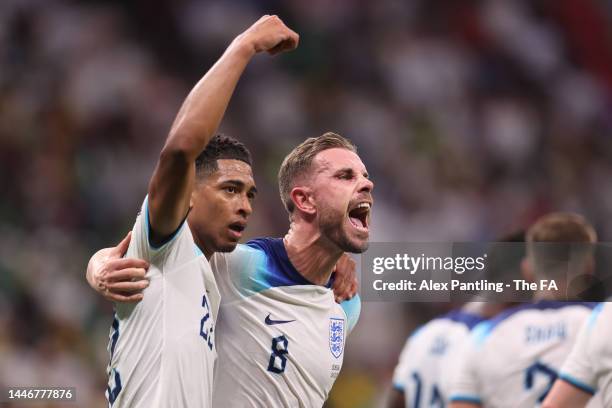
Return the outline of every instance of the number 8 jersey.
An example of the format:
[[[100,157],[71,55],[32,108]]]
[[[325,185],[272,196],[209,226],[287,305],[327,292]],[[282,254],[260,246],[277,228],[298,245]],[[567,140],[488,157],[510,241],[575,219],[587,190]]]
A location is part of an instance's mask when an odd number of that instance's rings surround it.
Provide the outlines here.
[[[210,259],[222,297],[220,316],[217,325],[219,363],[216,374],[213,401],[215,407],[231,408],[256,407],[322,407],[342,366],[346,338],[358,319],[360,308],[358,296],[340,305],[336,303],[331,289],[308,282],[290,263],[282,239],[263,238],[251,241],[246,245],[240,245],[232,253],[216,254]]]

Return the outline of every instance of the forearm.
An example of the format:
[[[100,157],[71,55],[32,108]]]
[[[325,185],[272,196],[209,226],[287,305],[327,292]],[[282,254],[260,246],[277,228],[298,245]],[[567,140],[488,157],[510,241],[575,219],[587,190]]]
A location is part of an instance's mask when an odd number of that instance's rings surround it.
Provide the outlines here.
[[[239,36],[217,62],[195,86],[186,99],[178,114],[172,127],[149,186],[149,198],[150,220],[153,234],[152,241],[161,241],[174,232],[187,213],[189,206],[189,198],[195,178],[195,160],[215,133],[239,79],[254,52]]]
[[[195,160],[205,147],[216,131],[222,118],[239,79],[251,58],[258,52],[267,52],[271,55],[296,48],[300,37],[284,25],[278,17],[265,15],[235,39],[222,56],[195,86],[185,100],[172,126],[149,186],[149,218],[153,240],[159,245],[175,231],[187,214],[190,203],[190,197],[195,178]]]
[[[179,111],[173,124],[164,148],[165,151],[178,152],[185,156],[185,162],[193,163],[215,132],[218,127],[237,84],[249,61],[255,53],[254,47],[245,40],[242,35],[235,39],[222,56],[195,86],[187,97]]]
[[[554,384],[543,403],[542,408],[573,408],[584,407],[588,402],[592,396],[592,395],[562,380],[558,379]]]

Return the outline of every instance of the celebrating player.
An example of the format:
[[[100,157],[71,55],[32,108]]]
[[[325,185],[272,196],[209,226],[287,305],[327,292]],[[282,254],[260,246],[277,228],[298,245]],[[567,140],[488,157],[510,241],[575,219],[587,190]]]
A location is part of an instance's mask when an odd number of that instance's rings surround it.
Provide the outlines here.
[[[291,220],[290,230],[283,239],[256,239],[228,254],[214,257],[213,265],[223,298],[217,332],[224,338],[219,344],[219,364],[214,393],[215,407],[322,407],[341,368],[346,337],[356,323],[359,315],[360,303],[358,296],[338,305],[327,286],[334,265],[344,252],[363,252],[367,247],[372,184],[352,144],[340,136],[328,133],[318,138],[310,138],[296,148],[285,158],[279,173],[279,187]]]
[[[309,138],[286,157],[279,174],[280,193],[290,214],[291,228],[284,238],[254,240],[230,253],[215,253],[211,258],[211,265],[222,296],[218,325],[214,327],[210,324],[216,314],[215,303],[202,296],[198,305],[201,315],[189,331],[201,337],[211,350],[217,349],[219,356],[213,406],[226,407],[265,406],[322,406],[341,367],[345,340],[358,318],[360,305],[358,297],[338,305],[329,286],[334,267],[350,261],[343,259],[344,252],[363,252],[368,244],[372,184],[354,146],[339,135],[328,133],[316,138]],[[129,280],[136,274],[129,267],[134,260],[114,260],[108,250],[95,255],[88,269],[88,281],[99,290],[121,292],[135,284]],[[213,246],[214,232],[226,233],[237,241],[246,222],[230,222],[218,230],[211,230],[203,225],[215,212],[209,212],[199,225],[193,227],[197,245],[208,258],[216,249],[231,250],[231,245]],[[206,100],[216,100],[218,91],[225,105],[238,78],[232,71],[224,81],[221,64],[232,46],[213,68],[221,83],[218,87],[206,89],[206,99],[199,104],[200,114],[207,112]],[[230,196],[239,196],[245,207],[253,185],[242,178],[222,190]],[[189,278],[174,273],[177,282],[157,284],[167,291],[172,291],[177,287],[192,290]],[[189,376],[173,379],[173,386],[183,389],[182,396],[202,380]],[[150,303],[149,297],[162,295],[151,291],[157,278],[152,262],[147,276],[151,281],[139,306]],[[294,47],[294,43],[283,46],[285,39],[270,51]],[[248,169],[238,163],[234,163],[235,175]],[[239,42],[252,36],[248,31],[234,40]],[[215,179],[224,175],[217,170],[208,178]],[[143,354],[134,344],[129,353]],[[250,207],[241,210],[245,219],[250,213]],[[129,250],[127,256],[142,257],[139,253]],[[176,256],[163,255],[164,259],[176,261]],[[241,59],[237,64],[242,71],[246,63]],[[198,130],[215,132],[214,125],[203,129]],[[143,226],[145,236],[147,220],[140,221]],[[223,339],[215,344],[213,334]],[[113,369],[116,353],[111,352]],[[279,19],[270,18],[284,28]],[[132,242],[130,248],[143,245]],[[193,256],[193,263],[203,263]],[[190,232],[181,230],[180,237]],[[164,322],[175,318],[167,315]],[[188,120],[182,120],[189,130]]]
[[[176,117],[150,182],[148,192],[134,226],[130,245],[127,254],[149,262],[147,296],[138,304],[115,304],[115,314],[110,337],[109,385],[106,394],[110,405],[126,407],[212,407],[213,370],[217,354],[214,338],[214,330],[219,304],[219,294],[208,260],[215,251],[231,251],[236,245],[251,213],[251,202],[256,192],[250,166],[250,155],[240,143],[219,137],[205,150],[218,126],[237,82],[251,57],[259,52],[266,51],[272,54],[296,48],[299,37],[276,17],[264,16],[241,35],[235,39],[220,59],[191,91]]]
[[[451,386],[451,408],[496,407],[532,407],[542,403],[554,381],[560,367],[573,345],[580,327],[595,304],[579,302],[565,302],[567,292],[543,289],[535,293],[534,302],[509,309],[493,319],[479,324],[472,332],[469,348]],[[530,280],[555,280],[559,288],[566,288],[571,275],[591,274],[594,264],[591,244],[596,242],[596,235],[592,226],[583,218],[577,215],[565,213],[555,213],[540,218],[529,230],[527,236],[527,258],[525,274],[530,276]],[[583,243],[571,247],[560,243]]]
[[[349,262],[342,258],[344,252],[363,252],[367,247],[372,184],[352,144],[340,136],[328,133],[317,138],[310,138],[291,152],[284,161],[279,174],[279,184],[292,204],[287,204],[292,226],[284,238],[266,238],[253,240],[230,253],[216,253],[211,259],[211,265],[222,296],[218,322],[213,332],[223,340],[216,343],[219,356],[213,406],[233,407],[254,406],[299,406],[318,407],[322,406],[341,368],[346,337],[357,321],[360,309],[359,297],[337,304],[328,286],[334,265]],[[102,261],[93,259],[89,267],[90,282],[97,288],[104,286]],[[130,283],[123,281],[129,270],[105,271],[118,276],[120,281],[106,286]],[[117,269],[126,267],[126,259],[115,264]],[[149,287],[145,292],[145,302],[150,292]]]
[[[612,357],[609,332],[612,325],[612,303],[605,302],[598,305],[584,324],[571,353],[563,365],[558,378],[543,404],[542,408],[576,408],[583,407],[588,403],[596,401],[602,406],[612,406]]]

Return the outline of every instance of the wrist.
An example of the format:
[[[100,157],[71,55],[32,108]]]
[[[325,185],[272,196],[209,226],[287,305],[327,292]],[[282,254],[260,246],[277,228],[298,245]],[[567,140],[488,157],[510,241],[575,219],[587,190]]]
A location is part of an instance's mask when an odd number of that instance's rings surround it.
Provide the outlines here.
[[[253,57],[256,53],[255,45],[254,44],[247,35],[243,33],[237,37],[233,41],[227,51],[233,52],[245,58],[249,59]]]

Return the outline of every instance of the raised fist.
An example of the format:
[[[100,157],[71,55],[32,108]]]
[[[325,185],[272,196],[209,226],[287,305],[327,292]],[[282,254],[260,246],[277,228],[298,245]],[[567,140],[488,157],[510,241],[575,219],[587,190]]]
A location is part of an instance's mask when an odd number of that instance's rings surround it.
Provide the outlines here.
[[[244,42],[253,48],[256,53],[265,51],[272,55],[287,51],[293,50],[297,47],[299,40],[299,35],[287,27],[279,17],[275,15],[265,15],[256,22],[238,37],[237,40]]]

